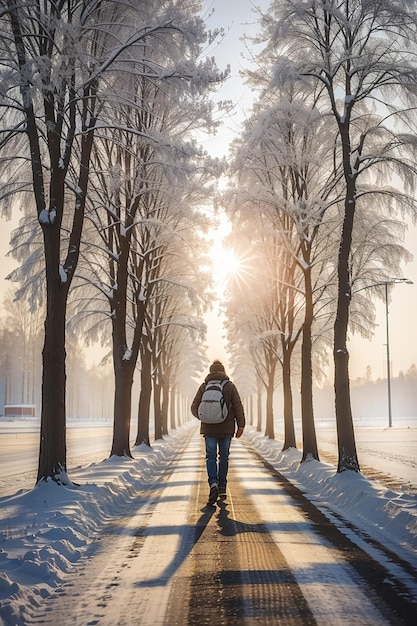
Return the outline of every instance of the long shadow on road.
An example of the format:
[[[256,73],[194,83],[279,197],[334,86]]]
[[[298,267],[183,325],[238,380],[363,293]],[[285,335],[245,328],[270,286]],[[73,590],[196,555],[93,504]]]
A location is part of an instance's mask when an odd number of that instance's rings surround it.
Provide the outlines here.
[[[200,539],[216,509],[213,507],[208,507],[203,510],[201,515],[195,525],[171,526],[158,526],[146,529],[143,533],[147,536],[154,535],[161,535],[177,534],[181,537],[179,546],[173,559],[170,564],[166,567],[158,578],[138,581],[137,587],[148,587],[165,586],[178,570],[191,552]]]

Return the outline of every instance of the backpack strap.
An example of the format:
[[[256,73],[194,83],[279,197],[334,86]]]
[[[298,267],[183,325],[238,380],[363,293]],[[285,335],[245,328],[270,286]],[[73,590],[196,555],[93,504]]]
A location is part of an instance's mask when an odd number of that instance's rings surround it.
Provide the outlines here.
[[[211,380],[206,383],[206,389],[210,387],[211,385],[220,386],[222,392],[227,382],[229,382],[229,379],[224,379],[222,380]]]

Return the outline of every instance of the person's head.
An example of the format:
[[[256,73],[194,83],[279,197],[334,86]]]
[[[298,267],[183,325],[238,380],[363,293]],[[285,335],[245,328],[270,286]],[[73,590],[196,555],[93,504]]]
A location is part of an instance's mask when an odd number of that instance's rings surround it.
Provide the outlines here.
[[[223,364],[218,360],[214,360],[209,369],[210,373],[216,372],[220,372],[225,373],[225,368]]]

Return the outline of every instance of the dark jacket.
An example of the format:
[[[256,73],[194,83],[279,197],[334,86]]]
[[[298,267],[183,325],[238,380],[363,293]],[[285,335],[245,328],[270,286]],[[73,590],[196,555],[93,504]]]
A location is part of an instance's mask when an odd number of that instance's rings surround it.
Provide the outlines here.
[[[205,382],[201,384],[191,405],[191,412],[198,419],[198,409],[201,399],[206,387],[206,383],[211,380],[220,380],[218,381],[228,380],[223,389],[223,393],[228,410],[228,414],[224,422],[217,424],[211,424],[201,423],[200,433],[204,435],[216,437],[230,437],[234,436],[237,427],[245,428],[245,419],[244,410],[237,388],[224,372],[212,372],[205,378]]]

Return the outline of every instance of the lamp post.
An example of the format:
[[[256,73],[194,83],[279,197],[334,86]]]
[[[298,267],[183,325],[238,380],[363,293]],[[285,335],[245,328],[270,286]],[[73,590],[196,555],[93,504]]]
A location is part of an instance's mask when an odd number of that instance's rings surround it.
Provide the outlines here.
[[[392,414],[391,391],[391,379],[390,356],[389,333],[389,318],[388,295],[388,286],[393,284],[402,283],[409,284],[413,284],[413,281],[405,278],[396,278],[378,283],[371,286],[376,286],[383,285],[385,289],[385,301],[386,323],[386,349],[387,371],[387,382],[388,404],[388,426],[392,428]]]
[[[386,351],[387,373],[388,410],[388,426],[392,428],[392,415],[391,392],[391,379],[390,356],[389,333],[389,318],[388,295],[388,289],[389,285],[401,283],[406,284],[414,284],[413,281],[406,278],[394,278],[386,281],[382,281],[365,286],[358,290],[359,291],[373,287],[383,286],[385,291],[385,302],[386,324]]]

